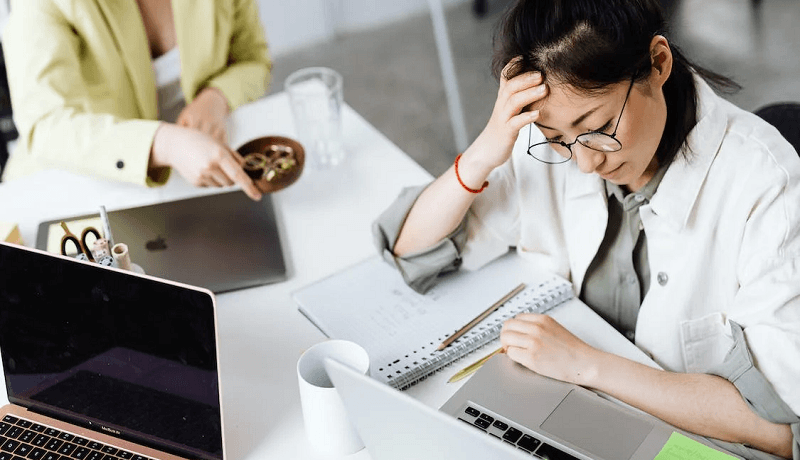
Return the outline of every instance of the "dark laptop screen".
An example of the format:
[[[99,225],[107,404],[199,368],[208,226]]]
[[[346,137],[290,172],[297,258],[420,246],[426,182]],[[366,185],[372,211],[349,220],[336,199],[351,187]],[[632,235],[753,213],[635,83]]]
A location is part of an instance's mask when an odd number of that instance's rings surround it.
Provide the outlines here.
[[[213,298],[207,293],[71,260],[0,244],[0,347],[9,401],[39,412],[100,431],[120,431],[120,437],[180,455],[212,459],[222,459],[222,439]]]

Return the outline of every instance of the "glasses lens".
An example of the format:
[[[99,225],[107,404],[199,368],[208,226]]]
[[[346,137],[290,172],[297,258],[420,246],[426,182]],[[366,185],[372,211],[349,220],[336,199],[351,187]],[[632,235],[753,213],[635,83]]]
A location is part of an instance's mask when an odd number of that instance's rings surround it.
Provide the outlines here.
[[[571,158],[571,153],[568,148],[561,144],[551,142],[538,144],[529,147],[528,152],[534,158],[542,162],[550,164],[558,164],[566,162]]]
[[[577,137],[576,141],[582,145],[590,149],[602,152],[615,152],[621,150],[622,146],[618,140],[611,136],[603,133],[586,133]]]

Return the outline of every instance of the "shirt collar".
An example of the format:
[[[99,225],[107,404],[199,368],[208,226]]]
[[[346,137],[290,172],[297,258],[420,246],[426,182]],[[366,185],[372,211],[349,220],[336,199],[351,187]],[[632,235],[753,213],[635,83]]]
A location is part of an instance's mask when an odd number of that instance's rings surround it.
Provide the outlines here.
[[[728,114],[724,106],[725,101],[715,94],[708,84],[699,77],[695,76],[698,97],[698,122],[689,134],[686,143],[667,170],[659,186],[660,193],[653,198],[650,204],[654,213],[673,222],[678,229],[682,229],[686,224],[705,180],[723,141],[728,126]]]

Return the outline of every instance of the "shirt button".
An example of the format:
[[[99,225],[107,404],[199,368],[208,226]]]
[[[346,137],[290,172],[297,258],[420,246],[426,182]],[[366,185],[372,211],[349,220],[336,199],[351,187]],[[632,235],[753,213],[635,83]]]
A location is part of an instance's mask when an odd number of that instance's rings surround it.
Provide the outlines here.
[[[632,331],[626,331],[624,335],[629,341],[633,342],[635,338],[635,333]]]
[[[668,280],[668,275],[664,272],[659,272],[657,276],[657,280],[660,285],[663,286],[667,284]]]
[[[118,160],[116,164],[116,167],[119,169],[123,169],[124,167],[124,162],[122,160]]]
[[[644,196],[640,194],[635,194],[634,197],[635,201],[640,202],[644,201],[645,199],[645,197]]]

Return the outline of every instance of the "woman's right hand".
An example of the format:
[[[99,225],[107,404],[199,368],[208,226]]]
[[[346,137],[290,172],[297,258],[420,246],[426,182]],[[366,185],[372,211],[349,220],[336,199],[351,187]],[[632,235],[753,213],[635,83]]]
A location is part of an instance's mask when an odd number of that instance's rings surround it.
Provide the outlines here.
[[[150,168],[171,167],[193,185],[219,187],[236,184],[241,186],[244,192],[253,200],[260,200],[262,195],[242,167],[242,160],[241,156],[205,133],[189,128],[163,122],[156,132],[151,151]]]
[[[539,72],[528,72],[509,79],[505,77],[507,71],[517,60],[513,60],[502,70],[497,99],[490,119],[483,131],[464,154],[465,159],[482,165],[489,171],[503,164],[510,156],[515,142],[522,128],[538,119],[539,110],[522,111],[547,96],[547,89]]]

